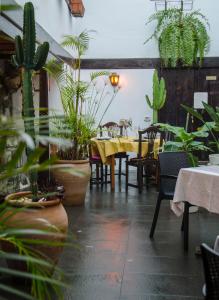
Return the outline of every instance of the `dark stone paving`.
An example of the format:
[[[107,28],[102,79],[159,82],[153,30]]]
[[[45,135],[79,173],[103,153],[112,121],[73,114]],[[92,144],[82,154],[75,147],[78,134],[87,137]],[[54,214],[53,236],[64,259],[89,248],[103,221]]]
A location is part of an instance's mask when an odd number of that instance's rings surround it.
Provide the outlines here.
[[[72,249],[65,249],[60,264],[66,271],[71,288],[65,292],[65,300],[194,300],[203,299],[201,290],[204,283],[201,258],[194,255],[196,246],[203,242],[212,245],[218,232],[219,216],[200,209],[198,213],[190,214],[190,249],[186,255],[183,250],[183,241],[180,229],[181,223],[181,218],[177,218],[170,210],[169,201],[163,201],[154,240],[149,240],[149,232],[155,206],[157,193],[155,188],[151,187],[140,196],[135,188],[130,188],[127,195],[122,182],[122,188],[117,187],[115,193],[111,193],[109,187],[99,190],[95,187],[87,195],[85,207],[81,208],[72,207],[67,209],[70,223],[69,233],[74,234],[80,247]]]

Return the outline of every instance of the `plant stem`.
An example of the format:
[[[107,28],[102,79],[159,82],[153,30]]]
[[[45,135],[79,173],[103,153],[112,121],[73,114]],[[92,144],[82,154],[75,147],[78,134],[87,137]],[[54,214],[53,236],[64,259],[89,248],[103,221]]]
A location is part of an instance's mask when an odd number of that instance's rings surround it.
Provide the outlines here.
[[[153,110],[153,124],[159,123],[158,122],[158,111],[154,109]]]

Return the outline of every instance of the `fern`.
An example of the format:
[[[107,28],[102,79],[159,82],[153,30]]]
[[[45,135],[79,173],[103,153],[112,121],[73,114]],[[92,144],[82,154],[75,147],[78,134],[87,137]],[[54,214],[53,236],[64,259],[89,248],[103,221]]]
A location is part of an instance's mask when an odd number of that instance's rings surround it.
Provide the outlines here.
[[[153,33],[145,42],[146,43],[154,37],[158,42],[160,57],[166,67],[176,67],[179,62],[183,66],[191,66],[197,63],[198,57],[200,58],[199,63],[201,66],[205,54],[208,53],[210,46],[210,40],[207,29],[210,27],[207,18],[203,14],[198,11],[194,11],[190,13],[185,13],[180,9],[174,9],[176,8],[163,11],[159,11],[151,16],[146,24],[147,25],[153,21],[157,21],[157,25]]]

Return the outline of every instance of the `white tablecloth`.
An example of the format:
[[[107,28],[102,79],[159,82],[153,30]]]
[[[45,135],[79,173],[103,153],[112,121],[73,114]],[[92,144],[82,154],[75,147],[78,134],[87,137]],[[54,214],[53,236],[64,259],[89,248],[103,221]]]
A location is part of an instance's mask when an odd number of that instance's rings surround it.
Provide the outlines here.
[[[186,201],[194,205],[206,208],[209,212],[219,213],[219,166],[200,166],[202,167],[190,168],[184,168],[180,170],[177,181],[175,191],[174,198],[171,204],[171,208],[178,217],[183,214],[184,205],[183,202]]]

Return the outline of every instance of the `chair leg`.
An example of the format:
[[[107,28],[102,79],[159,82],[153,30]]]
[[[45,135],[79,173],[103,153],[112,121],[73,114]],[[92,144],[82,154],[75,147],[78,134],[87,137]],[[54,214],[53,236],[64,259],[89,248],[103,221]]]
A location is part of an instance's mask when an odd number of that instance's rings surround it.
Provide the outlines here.
[[[188,239],[189,237],[189,204],[190,203],[186,202],[184,204],[184,213],[183,218],[184,222],[183,220],[184,237],[184,250],[187,251],[188,251],[189,243]]]
[[[90,189],[94,188],[93,187],[93,183],[92,172],[93,171],[92,168],[92,163],[90,163],[91,174],[90,179]]]
[[[101,185],[103,185],[104,181],[104,173],[103,166],[102,162],[100,166],[101,170]]]
[[[128,187],[129,173],[129,169],[127,161],[126,164],[126,192],[128,191]]]
[[[141,165],[137,167],[137,178],[139,193],[142,193],[143,185],[143,166]]]
[[[105,165],[105,184],[107,184],[108,174],[108,167],[109,166]]]
[[[99,173],[99,166],[100,165],[96,164],[96,176],[97,186],[99,186],[99,178],[100,180]]]
[[[158,217],[160,209],[161,202],[162,200],[162,195],[159,193],[157,200],[157,202],[155,210],[153,219],[151,228],[149,237],[152,238],[153,238],[155,229],[156,227]]]
[[[181,226],[181,231],[184,231],[184,213],[183,216]]]
[[[119,158],[119,182],[121,182],[122,166],[122,158]]]

